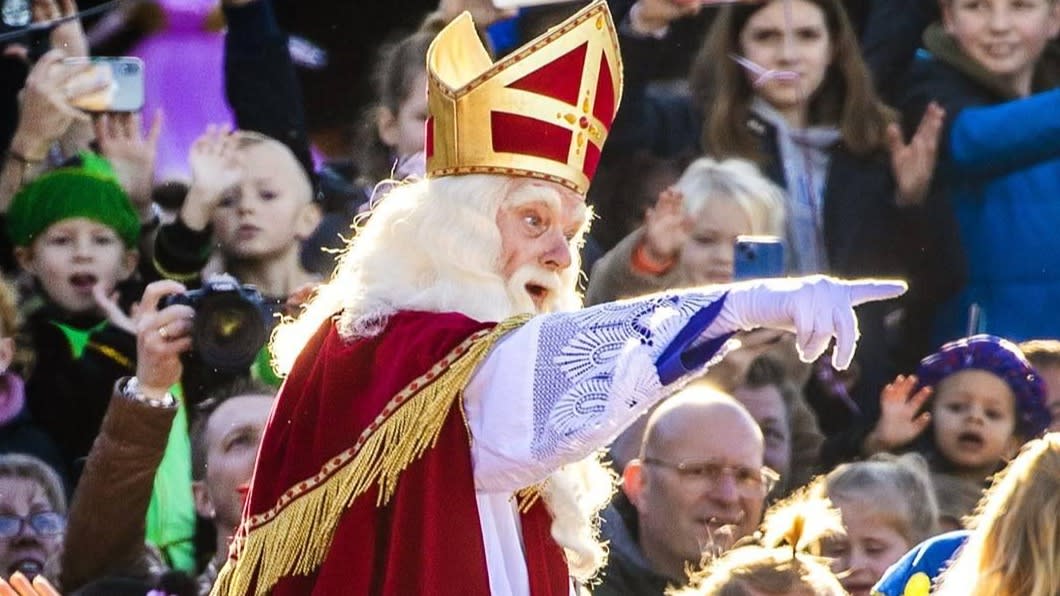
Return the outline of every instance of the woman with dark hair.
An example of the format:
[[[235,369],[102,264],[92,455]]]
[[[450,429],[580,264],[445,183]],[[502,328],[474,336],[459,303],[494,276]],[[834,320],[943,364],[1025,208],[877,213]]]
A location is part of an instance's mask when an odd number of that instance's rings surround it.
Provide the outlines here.
[[[914,300],[923,266],[921,223],[927,194],[942,111],[932,108],[908,145],[904,143],[893,112],[876,95],[868,69],[862,60],[854,31],[839,0],[778,0],[722,7],[692,67],[690,96],[657,97],[646,90],[645,82],[664,29],[689,10],[676,0],[638,0],[630,12],[622,42],[627,77],[622,106],[609,143],[648,147],[664,156],[694,150],[722,159],[738,157],[754,160],[768,177],[785,189],[788,217],[785,233],[790,273],[829,273],[843,276],[896,275],[909,279]],[[878,392],[888,379],[890,357],[884,339],[885,307],[863,314],[862,331],[867,340],[859,354],[860,377],[853,394],[861,415],[875,419]],[[825,427],[847,426],[844,420],[823,421]]]

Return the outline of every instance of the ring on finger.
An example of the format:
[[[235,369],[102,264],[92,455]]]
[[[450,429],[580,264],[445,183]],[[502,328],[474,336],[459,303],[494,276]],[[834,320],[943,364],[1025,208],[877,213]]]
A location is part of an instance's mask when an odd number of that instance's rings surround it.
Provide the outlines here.
[[[166,326],[163,325],[157,329],[158,334],[162,337],[163,340],[167,340],[168,342],[169,337],[168,333],[166,329]]]

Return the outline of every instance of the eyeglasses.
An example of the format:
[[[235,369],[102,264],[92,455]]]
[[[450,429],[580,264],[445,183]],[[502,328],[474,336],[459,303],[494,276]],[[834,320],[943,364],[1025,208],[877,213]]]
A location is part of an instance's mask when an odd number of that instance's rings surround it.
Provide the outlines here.
[[[65,516],[55,512],[38,512],[26,517],[11,515],[0,515],[0,538],[10,538],[19,534],[26,523],[40,536],[54,536],[60,534],[64,531],[66,522]]]
[[[776,485],[780,478],[779,474],[769,468],[764,466],[758,469],[740,466],[727,465],[709,461],[688,461],[675,463],[655,458],[646,457],[641,460],[645,464],[662,467],[676,471],[684,482],[697,482],[710,487],[717,486],[725,475],[730,475],[733,479],[739,493],[744,496],[754,496],[768,494]]]

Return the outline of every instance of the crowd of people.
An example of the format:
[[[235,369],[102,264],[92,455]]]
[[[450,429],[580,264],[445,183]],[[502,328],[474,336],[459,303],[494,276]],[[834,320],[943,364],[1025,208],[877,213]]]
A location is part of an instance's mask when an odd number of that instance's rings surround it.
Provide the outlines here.
[[[1060,290],[1060,0],[576,0],[502,11],[486,0],[440,0],[436,7],[394,6],[420,28],[382,32],[371,79],[332,78],[334,88],[367,85],[375,98],[339,130],[314,128],[304,46],[283,27],[284,0],[127,0],[89,17],[74,0],[26,0],[21,16],[5,2],[0,29],[4,156],[0,174],[0,594],[287,594],[898,595],[1056,596],[1060,591],[1060,319],[1052,311]],[[120,53],[143,58],[144,107],[130,112],[91,106],[116,84],[113,73],[87,58]],[[781,238],[784,268],[771,279],[738,280],[736,241],[748,236]],[[907,285],[847,281],[894,278]]]

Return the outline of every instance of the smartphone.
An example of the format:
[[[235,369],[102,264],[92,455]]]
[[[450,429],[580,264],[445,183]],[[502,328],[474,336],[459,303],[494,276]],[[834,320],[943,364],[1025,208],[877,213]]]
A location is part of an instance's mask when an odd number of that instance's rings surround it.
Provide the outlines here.
[[[144,64],[141,59],[134,57],[98,57],[84,58],[64,58],[63,63],[72,66],[92,65],[80,76],[110,80],[108,87],[98,92],[71,99],[71,105],[87,112],[135,112],[142,109],[144,102]]]
[[[785,273],[784,243],[781,238],[774,236],[738,236],[735,242],[734,253],[734,280],[741,280],[784,277]]]

